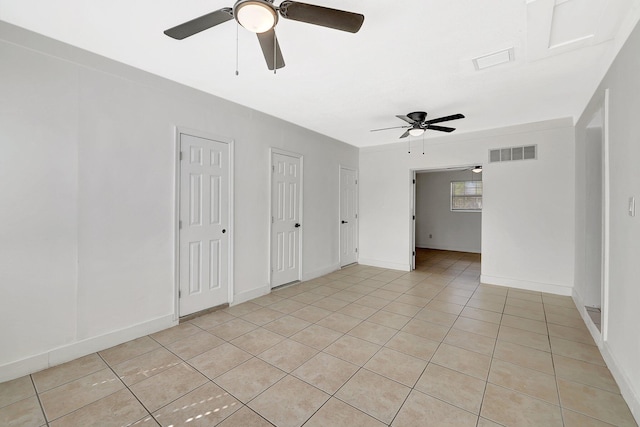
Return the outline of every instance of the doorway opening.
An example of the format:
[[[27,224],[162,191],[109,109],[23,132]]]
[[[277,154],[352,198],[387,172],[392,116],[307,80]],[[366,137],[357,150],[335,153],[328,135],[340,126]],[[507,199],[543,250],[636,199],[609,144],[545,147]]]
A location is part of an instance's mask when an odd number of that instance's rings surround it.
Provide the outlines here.
[[[479,260],[481,252],[482,204],[482,171],[473,172],[475,165],[432,170],[412,170],[411,225],[411,249],[412,259],[411,268],[414,270],[439,251],[457,252],[471,255]]]
[[[589,318],[600,334],[602,334],[603,308],[605,273],[605,200],[605,130],[604,109],[601,107],[594,115],[586,128],[585,139],[585,170],[584,181],[586,190],[585,195],[585,243],[584,247],[585,267],[585,288],[583,298],[583,302]]]

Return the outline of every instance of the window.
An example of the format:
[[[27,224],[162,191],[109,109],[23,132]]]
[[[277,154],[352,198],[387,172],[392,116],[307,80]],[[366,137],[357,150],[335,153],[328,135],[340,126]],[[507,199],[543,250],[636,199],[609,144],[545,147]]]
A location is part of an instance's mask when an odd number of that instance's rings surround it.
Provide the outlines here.
[[[483,182],[479,180],[475,180],[473,181],[451,181],[451,211],[481,211],[482,209]]]

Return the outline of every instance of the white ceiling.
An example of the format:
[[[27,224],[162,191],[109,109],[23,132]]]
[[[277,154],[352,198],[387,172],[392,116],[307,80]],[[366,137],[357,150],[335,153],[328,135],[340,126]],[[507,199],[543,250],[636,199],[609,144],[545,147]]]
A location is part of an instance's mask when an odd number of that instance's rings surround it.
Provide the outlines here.
[[[406,0],[401,2],[350,0],[305,0],[315,4],[365,14],[365,22],[359,33],[352,34],[282,19],[276,29],[286,65],[275,75],[267,69],[255,35],[231,21],[179,42],[162,34],[165,29],[220,8],[234,5],[232,0],[0,0],[0,19],[269,114],[359,147],[397,142],[402,129],[370,133],[370,129],[403,125],[394,115],[423,109],[429,113],[429,119],[462,112],[467,118],[447,123],[460,133],[569,116],[578,118],[616,53],[640,17],[640,0]],[[474,70],[473,58],[513,47],[516,61],[479,71]],[[236,76],[236,33],[238,38],[240,76]],[[427,131],[426,138],[444,134]]]

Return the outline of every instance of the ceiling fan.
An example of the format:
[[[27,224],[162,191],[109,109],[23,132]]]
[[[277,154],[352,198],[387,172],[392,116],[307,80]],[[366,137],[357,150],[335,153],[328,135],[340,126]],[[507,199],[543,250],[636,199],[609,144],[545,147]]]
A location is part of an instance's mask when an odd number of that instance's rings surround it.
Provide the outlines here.
[[[275,28],[279,15],[283,18],[354,33],[358,32],[364,22],[364,15],[310,4],[287,0],[283,1],[279,6],[275,6],[272,0],[239,0],[231,7],[226,7],[204,15],[164,31],[167,36],[180,40],[233,19],[249,31],[256,33],[269,70],[281,69],[285,65],[275,32]]]
[[[373,132],[385,130],[402,128],[403,129],[407,129],[399,138],[405,138],[410,135],[413,136],[419,136],[423,134],[425,130],[435,130],[449,133],[455,130],[455,128],[440,126],[434,126],[434,124],[453,120],[465,118],[464,114],[458,114],[427,120],[426,121],[427,113],[422,111],[413,112],[406,115],[397,115],[395,116],[408,123],[409,125],[370,130]]]

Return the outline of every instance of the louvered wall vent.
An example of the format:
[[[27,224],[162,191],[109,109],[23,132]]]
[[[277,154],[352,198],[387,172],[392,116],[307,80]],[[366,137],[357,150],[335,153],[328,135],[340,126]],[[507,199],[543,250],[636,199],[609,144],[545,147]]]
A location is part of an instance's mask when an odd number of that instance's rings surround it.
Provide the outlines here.
[[[508,148],[494,149],[489,150],[489,163],[520,160],[537,159],[537,145],[531,145],[529,146],[512,147]]]

